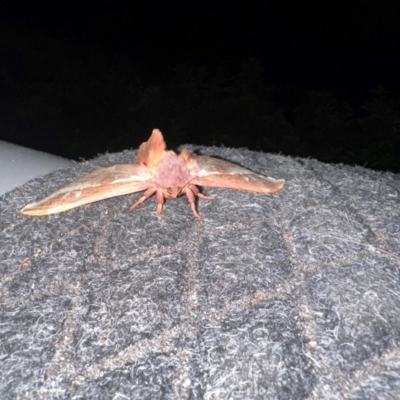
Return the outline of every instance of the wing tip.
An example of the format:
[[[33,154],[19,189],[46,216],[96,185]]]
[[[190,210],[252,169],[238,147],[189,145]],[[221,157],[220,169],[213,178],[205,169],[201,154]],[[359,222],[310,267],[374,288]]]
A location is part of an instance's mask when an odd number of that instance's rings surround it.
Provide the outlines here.
[[[61,206],[51,208],[47,207],[41,207],[39,204],[35,203],[31,203],[26,206],[19,211],[20,214],[28,216],[44,216],[52,214],[59,213],[66,210],[65,208],[59,207]]]
[[[269,177],[268,189],[268,193],[274,193],[280,190],[285,185],[286,181],[285,179],[277,179]]]
[[[20,214],[28,216],[37,216],[46,215],[49,213],[45,212],[45,213],[38,210],[34,208],[31,208],[27,206],[25,207],[19,211]]]
[[[42,216],[49,215],[50,213],[46,211],[34,209],[26,209],[26,207],[19,211],[20,214],[27,216]]]

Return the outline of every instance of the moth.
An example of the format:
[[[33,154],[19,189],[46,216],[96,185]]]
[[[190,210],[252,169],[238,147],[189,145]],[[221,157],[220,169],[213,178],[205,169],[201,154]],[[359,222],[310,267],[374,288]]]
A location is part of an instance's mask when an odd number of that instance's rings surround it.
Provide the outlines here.
[[[149,139],[140,145],[136,159],[132,164],[119,164],[106,168],[100,168],[61,189],[40,201],[29,204],[20,211],[23,215],[39,216],[58,213],[87,204],[112,197],[143,191],[143,195],[129,208],[130,212],[154,194],[157,203],[156,214],[160,217],[164,217],[162,210],[165,199],[172,199],[184,194],[186,195],[195,218],[202,219],[197,211],[195,202],[196,196],[202,199],[211,200],[215,197],[206,196],[200,192],[198,186],[226,188],[265,193],[273,193],[281,189],[285,183],[284,179],[276,179],[260,175],[237,165],[220,159],[191,153],[188,149],[184,148],[179,155],[172,151],[166,151],[166,145],[162,134],[159,129],[154,129]]]

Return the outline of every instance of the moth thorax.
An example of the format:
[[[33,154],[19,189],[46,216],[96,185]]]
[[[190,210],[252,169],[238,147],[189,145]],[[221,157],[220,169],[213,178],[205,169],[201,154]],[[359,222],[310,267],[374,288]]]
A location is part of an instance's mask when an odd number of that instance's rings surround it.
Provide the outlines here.
[[[185,185],[189,180],[190,176],[184,161],[174,153],[170,154],[164,158],[157,164],[154,179],[159,186],[162,187],[164,192],[168,191],[167,193],[174,197],[176,197]]]

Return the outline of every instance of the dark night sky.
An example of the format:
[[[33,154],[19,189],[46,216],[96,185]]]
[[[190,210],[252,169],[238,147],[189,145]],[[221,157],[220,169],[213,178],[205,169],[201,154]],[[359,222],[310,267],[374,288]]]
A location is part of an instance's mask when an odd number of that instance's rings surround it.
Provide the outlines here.
[[[266,83],[304,90],[326,91],[361,102],[381,84],[395,96],[400,96],[400,9],[398,0],[360,1],[254,1],[250,2],[204,0],[200,2],[178,1],[130,1],[114,2],[86,1],[74,5],[70,2],[14,2],[0,4],[0,62],[0,84],[6,94],[0,100],[0,106],[8,103],[7,95],[13,97],[13,84],[31,79],[45,79],[47,73],[52,74],[53,59],[36,71],[33,64],[23,66],[24,52],[41,56],[48,43],[57,43],[52,48],[62,53],[64,44],[74,45],[67,51],[83,49],[76,57],[83,63],[94,63],[90,58],[99,53],[104,59],[119,58],[131,65],[140,76],[157,85],[169,79],[174,67],[182,63],[217,69],[221,62],[233,68],[249,57],[257,57],[264,67]],[[24,93],[20,85],[17,98],[20,102]],[[54,60],[63,58],[55,55]],[[111,148],[106,146],[101,151]]]
[[[362,92],[381,84],[396,92],[400,90],[398,75],[400,64],[400,13],[395,1],[299,2],[252,2],[210,1],[205,0],[200,2],[171,1],[167,2],[141,1],[110,2],[86,1],[72,7],[70,2],[52,2],[43,7],[41,2],[24,2],[23,8],[18,2],[8,6],[2,5],[1,21],[20,22],[42,31],[51,38],[66,37],[78,43],[90,43],[101,51],[123,52],[146,71],[160,73],[168,67],[187,61],[202,65],[213,65],[223,58],[234,62],[249,56],[256,56],[260,58],[266,71],[267,80],[281,84],[294,84],[315,88],[336,87],[355,92]]]

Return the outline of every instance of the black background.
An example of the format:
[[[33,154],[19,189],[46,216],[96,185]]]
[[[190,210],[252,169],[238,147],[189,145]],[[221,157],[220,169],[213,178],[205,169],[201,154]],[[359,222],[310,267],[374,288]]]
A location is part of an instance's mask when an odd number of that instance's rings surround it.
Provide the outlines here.
[[[233,146],[317,158],[323,161],[365,165],[376,169],[400,171],[400,51],[400,9],[396,1],[299,2],[241,2],[204,0],[200,2],[156,1],[104,2],[88,1],[77,4],[69,2],[2,3],[0,13],[0,139],[76,159],[92,157],[99,153],[136,147],[147,138],[154,127],[161,129],[170,148],[186,143]]]

